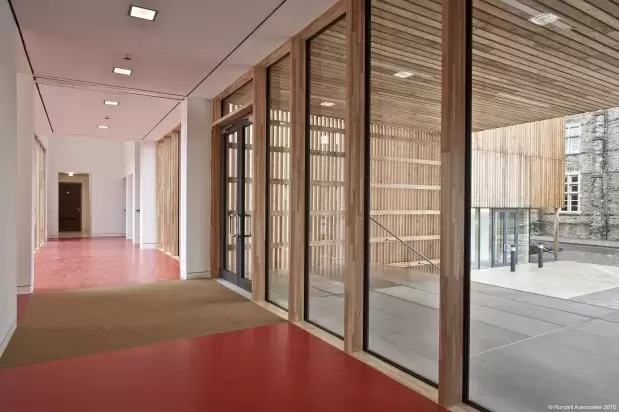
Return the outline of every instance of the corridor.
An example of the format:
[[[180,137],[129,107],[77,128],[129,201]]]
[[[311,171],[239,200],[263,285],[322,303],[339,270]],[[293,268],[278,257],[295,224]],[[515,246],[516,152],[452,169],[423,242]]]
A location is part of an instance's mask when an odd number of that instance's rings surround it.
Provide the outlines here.
[[[160,251],[138,249],[123,238],[66,240],[50,242],[37,253],[34,294],[27,303],[27,295],[21,295],[20,321],[12,341],[0,362],[0,396],[4,411],[201,411],[206,410],[229,411],[348,411],[444,411],[437,404],[403,386],[357,359],[348,355],[212,280],[178,281],[178,262]],[[37,388],[35,397],[31,395],[31,388]]]

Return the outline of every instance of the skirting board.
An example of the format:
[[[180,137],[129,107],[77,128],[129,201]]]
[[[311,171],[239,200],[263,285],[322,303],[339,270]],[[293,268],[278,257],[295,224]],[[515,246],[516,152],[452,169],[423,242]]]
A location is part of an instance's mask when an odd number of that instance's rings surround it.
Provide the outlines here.
[[[14,319],[9,329],[3,339],[0,343],[0,357],[1,357],[9,342],[16,328],[17,324],[17,319]]]
[[[33,285],[26,285],[24,286],[18,286],[17,289],[17,294],[29,294],[33,293]]]
[[[187,273],[183,271],[181,271],[181,278],[184,279],[188,280],[201,279],[209,279],[211,278],[210,271],[198,272],[193,272]]]
[[[140,248],[143,249],[157,249],[157,243],[140,243]]]

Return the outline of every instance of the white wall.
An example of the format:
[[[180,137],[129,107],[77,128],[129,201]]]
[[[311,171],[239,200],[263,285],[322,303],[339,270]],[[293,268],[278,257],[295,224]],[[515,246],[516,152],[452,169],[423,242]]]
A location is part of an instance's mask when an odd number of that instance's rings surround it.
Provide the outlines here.
[[[48,165],[48,177],[47,181],[48,191],[48,236],[56,236],[58,232],[58,172],[90,173],[91,209],[91,232],[92,236],[124,235],[125,231],[123,182],[124,172],[124,140],[91,138],[83,137],[55,136],[49,138],[47,157]]]
[[[157,219],[157,184],[156,175],[157,157],[156,142],[141,141],[140,146],[140,233],[140,247],[146,249],[156,249],[158,240]]]
[[[0,2],[0,126],[0,181],[1,192],[0,203],[0,260],[2,267],[0,274],[0,353],[14,324],[16,317],[16,263],[16,205],[15,200],[17,173],[17,167],[16,156],[17,152],[16,99],[17,94],[15,52],[15,33],[13,19],[7,2]]]
[[[188,98],[183,101],[181,105],[182,114],[180,152],[180,270],[182,279],[189,279],[210,277],[211,223],[211,205],[213,198],[211,191],[211,175],[210,171],[211,155],[211,101],[197,98]]]

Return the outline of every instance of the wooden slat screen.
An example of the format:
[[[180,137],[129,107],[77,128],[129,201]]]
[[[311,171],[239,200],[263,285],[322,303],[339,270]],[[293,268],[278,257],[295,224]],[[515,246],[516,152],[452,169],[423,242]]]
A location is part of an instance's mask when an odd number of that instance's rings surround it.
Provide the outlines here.
[[[180,149],[180,133],[177,131],[173,131],[157,142],[157,192],[158,248],[163,251],[173,256],[179,256],[179,191],[180,177],[179,173]]]

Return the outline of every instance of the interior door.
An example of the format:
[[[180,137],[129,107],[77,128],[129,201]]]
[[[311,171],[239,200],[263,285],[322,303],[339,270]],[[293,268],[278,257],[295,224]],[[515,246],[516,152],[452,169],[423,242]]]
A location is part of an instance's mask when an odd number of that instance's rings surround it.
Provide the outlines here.
[[[81,203],[82,185],[78,182],[59,182],[59,231],[81,231]]]
[[[251,291],[251,246],[251,228],[253,193],[252,130],[251,124],[248,120],[244,119],[224,129],[222,136],[224,143],[225,174],[224,193],[225,204],[224,211],[224,225],[225,229],[223,241],[223,263],[222,278],[246,290]]]

